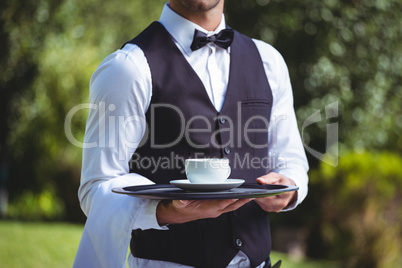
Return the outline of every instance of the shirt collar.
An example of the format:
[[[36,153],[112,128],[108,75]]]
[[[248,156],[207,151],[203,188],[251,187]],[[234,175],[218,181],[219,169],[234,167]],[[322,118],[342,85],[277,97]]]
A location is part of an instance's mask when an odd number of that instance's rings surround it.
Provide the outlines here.
[[[196,29],[205,33],[209,36],[217,33],[226,28],[225,19],[222,13],[222,19],[220,23],[217,28],[213,31],[208,31],[196,24],[188,20],[176,13],[170,8],[168,2],[164,7],[159,21],[166,29],[182,49],[187,55],[191,55],[192,51],[190,47],[193,40],[194,30]]]

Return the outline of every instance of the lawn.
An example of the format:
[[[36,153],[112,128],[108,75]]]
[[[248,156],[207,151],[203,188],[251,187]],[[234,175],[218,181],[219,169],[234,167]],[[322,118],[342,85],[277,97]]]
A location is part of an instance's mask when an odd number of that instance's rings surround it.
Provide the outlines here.
[[[77,250],[83,226],[77,225],[58,223],[35,223],[0,221],[0,267],[5,268],[39,268],[56,267],[60,268],[67,267],[71,268],[73,263],[75,254]]]
[[[61,223],[36,223],[5,221],[0,221],[0,267],[5,268],[43,268],[52,267],[63,268],[72,266],[83,228],[83,225],[77,225]],[[274,252],[271,256],[273,263],[280,259],[283,261],[282,268],[336,268],[325,262],[320,262],[308,260],[298,261],[293,260],[286,255]]]

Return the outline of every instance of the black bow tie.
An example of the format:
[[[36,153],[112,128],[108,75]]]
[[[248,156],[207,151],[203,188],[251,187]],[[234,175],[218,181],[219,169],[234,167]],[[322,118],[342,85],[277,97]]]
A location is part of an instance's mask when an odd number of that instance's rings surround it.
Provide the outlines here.
[[[212,42],[214,43],[218,46],[226,49],[230,46],[233,40],[234,33],[233,29],[224,29],[217,34],[210,36],[206,36],[208,35],[195,29],[193,41],[190,48],[194,51],[204,46],[208,43]]]

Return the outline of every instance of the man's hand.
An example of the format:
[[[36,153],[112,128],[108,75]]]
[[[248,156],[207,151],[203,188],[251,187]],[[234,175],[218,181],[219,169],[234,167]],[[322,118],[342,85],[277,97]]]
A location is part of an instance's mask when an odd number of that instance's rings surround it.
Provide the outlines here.
[[[236,210],[253,199],[229,199],[227,200],[174,200],[170,201],[166,200],[159,202],[157,209],[156,214],[159,225],[174,224],[183,223],[195,220],[207,218],[215,218],[219,216],[224,213]]]
[[[269,197],[259,198],[255,199],[256,203],[264,210],[268,212],[279,212],[286,207],[291,203],[296,201],[297,197],[297,190],[292,192],[288,192],[278,195]],[[270,184],[291,185],[296,185],[293,180],[289,179],[282,175],[277,173],[272,172],[268,174],[261,177],[257,178],[257,183],[262,184]]]

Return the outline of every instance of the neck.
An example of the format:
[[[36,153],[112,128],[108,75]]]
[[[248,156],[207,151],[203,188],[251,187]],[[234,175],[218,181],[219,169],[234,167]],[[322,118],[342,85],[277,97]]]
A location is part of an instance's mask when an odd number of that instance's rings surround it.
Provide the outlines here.
[[[208,31],[212,31],[216,29],[221,22],[224,4],[223,0],[219,2],[216,6],[208,10],[204,11],[200,11],[192,10],[183,5],[177,0],[171,0],[169,4],[170,8],[178,14],[190,21],[200,26]]]

